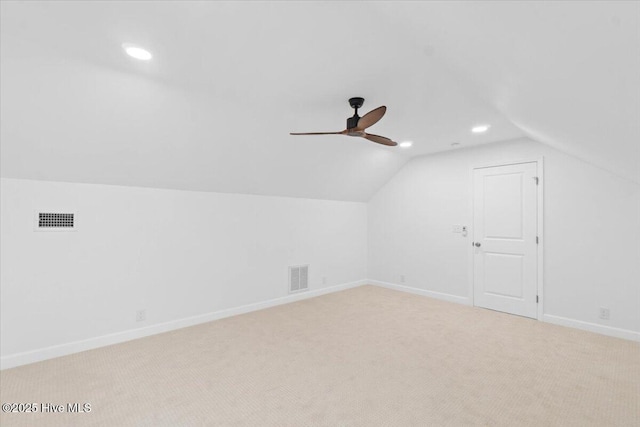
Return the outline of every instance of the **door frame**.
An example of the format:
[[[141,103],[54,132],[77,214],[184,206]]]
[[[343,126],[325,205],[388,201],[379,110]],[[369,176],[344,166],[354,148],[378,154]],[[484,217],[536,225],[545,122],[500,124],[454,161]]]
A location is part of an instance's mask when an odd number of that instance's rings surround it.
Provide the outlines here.
[[[545,242],[544,231],[544,156],[533,158],[529,158],[506,161],[489,162],[471,165],[469,173],[470,190],[469,195],[470,216],[468,220],[469,225],[470,237],[468,247],[468,290],[470,305],[475,306],[474,295],[474,253],[472,245],[474,232],[473,223],[475,210],[474,203],[474,170],[502,166],[515,165],[525,163],[536,163],[536,173],[538,178],[537,205],[537,233],[539,240],[537,247],[537,293],[538,297],[537,312],[537,320],[542,320],[544,312],[544,246]]]

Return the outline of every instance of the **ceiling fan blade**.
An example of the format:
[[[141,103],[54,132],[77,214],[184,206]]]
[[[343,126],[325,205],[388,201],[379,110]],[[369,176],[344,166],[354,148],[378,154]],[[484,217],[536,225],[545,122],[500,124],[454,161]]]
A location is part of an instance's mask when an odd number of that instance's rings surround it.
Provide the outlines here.
[[[342,131],[340,132],[317,132],[297,133],[290,133],[290,135],[330,135],[339,134],[343,134],[347,131]]]
[[[386,111],[386,106],[381,106],[369,112],[359,119],[356,129],[359,130],[363,130],[375,124],[385,115]]]
[[[389,146],[395,146],[398,144],[397,143],[386,137],[381,136],[372,134],[365,134],[364,137],[365,138],[371,141],[381,144]]]

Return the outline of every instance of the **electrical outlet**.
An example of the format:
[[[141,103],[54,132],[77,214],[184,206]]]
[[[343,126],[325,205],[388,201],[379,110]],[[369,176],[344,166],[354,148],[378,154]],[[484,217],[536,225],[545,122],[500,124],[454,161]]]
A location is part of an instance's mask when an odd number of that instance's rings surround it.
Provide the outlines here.
[[[140,310],[136,312],[136,322],[140,322],[146,320],[146,310]]]
[[[610,318],[610,311],[608,308],[600,307],[599,311],[599,315],[600,319],[607,320],[611,319]]]
[[[405,283],[405,275],[400,275],[400,281],[401,283]]]

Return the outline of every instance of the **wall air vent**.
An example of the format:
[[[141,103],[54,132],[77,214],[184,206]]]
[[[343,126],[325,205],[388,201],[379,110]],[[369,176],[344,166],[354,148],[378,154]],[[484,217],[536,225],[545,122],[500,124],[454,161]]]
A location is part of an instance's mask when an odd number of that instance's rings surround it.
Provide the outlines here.
[[[76,229],[75,217],[75,213],[62,213],[42,212],[38,212],[36,218],[37,223],[35,228],[39,231],[72,231]]]
[[[298,266],[289,266],[289,292],[292,293],[301,291],[308,290],[308,265],[302,265]]]

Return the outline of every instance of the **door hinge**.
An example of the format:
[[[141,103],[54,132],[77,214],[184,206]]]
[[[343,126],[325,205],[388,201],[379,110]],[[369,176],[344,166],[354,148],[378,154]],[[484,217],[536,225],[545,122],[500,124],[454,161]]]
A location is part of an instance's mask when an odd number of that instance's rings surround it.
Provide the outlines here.
[[[536,236],[536,244],[539,244],[539,238],[540,237]]]
[[[539,297],[540,296],[536,295],[536,303],[539,303]]]
[[[539,185],[539,177],[533,177],[533,178],[535,181],[536,185]]]

